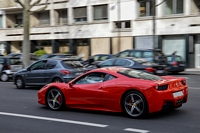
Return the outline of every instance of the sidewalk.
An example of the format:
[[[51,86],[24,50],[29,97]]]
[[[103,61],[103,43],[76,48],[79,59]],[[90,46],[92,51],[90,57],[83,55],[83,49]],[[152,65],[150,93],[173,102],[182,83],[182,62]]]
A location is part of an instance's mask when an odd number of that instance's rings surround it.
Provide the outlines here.
[[[200,72],[200,68],[188,68],[184,70],[190,72],[191,71],[196,72],[194,71]]]

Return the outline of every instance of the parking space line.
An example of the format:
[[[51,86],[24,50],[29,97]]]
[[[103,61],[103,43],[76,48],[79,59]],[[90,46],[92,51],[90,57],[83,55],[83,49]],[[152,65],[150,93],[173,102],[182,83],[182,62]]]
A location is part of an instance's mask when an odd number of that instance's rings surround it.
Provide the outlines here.
[[[70,120],[60,119],[45,117],[36,116],[30,115],[17,114],[13,113],[0,112],[0,115],[12,116],[25,118],[36,119],[43,120],[52,121],[66,123],[75,124],[88,126],[99,127],[104,128],[108,126],[109,125],[106,125],[94,123],[85,122],[77,121]]]
[[[123,130],[133,132],[142,133],[149,133],[149,131],[148,130],[144,130],[131,128],[127,128]]]

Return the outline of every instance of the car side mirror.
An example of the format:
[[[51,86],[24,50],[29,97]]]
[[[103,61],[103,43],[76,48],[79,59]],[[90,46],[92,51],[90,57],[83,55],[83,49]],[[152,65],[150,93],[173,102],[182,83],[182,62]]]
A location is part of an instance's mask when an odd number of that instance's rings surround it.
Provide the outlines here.
[[[27,68],[27,71],[31,71],[31,69],[29,68]]]
[[[73,84],[74,83],[70,82],[69,83],[70,88],[73,88]]]

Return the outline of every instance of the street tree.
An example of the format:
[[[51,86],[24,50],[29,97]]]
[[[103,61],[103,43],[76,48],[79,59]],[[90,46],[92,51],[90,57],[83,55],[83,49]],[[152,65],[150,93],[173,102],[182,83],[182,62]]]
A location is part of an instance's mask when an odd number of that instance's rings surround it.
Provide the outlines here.
[[[24,67],[25,67],[29,66],[30,62],[30,50],[31,46],[29,45],[31,45],[30,40],[30,15],[34,13],[34,12],[38,12],[46,9],[48,4],[48,0],[46,0],[44,6],[36,10],[32,10],[34,6],[36,6],[40,4],[42,0],[15,0],[15,2],[19,4],[19,6],[20,4],[23,10],[23,26],[24,30],[23,35],[23,42],[22,47],[23,59],[23,63]]]

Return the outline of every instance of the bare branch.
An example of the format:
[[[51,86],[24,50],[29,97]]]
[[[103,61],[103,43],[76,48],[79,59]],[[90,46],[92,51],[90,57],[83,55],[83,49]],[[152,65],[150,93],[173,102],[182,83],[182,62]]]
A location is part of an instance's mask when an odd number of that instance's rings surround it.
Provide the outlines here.
[[[29,10],[34,6],[40,3],[41,1],[42,0],[38,0],[36,1],[32,4],[30,5]]]
[[[19,0],[15,0],[15,2],[21,5],[22,7],[23,8],[24,8],[24,4]]]

